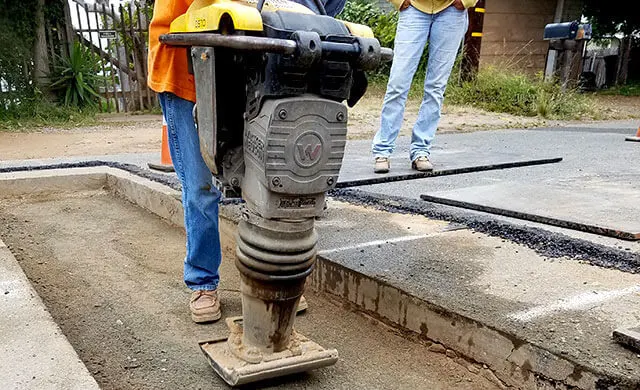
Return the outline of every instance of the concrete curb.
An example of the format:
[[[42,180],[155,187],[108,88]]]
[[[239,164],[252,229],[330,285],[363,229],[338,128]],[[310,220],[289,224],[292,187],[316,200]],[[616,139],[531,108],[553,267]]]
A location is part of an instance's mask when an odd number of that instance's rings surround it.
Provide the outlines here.
[[[500,386],[527,389],[600,389],[604,388],[633,389],[640,387],[640,378],[630,379],[601,371],[594,367],[584,366],[563,355],[561,351],[553,351],[517,337],[506,331],[488,326],[468,316],[462,315],[414,296],[384,281],[370,277],[341,265],[331,260],[330,256],[319,256],[309,283],[315,290],[335,296],[347,302],[355,308],[400,330],[413,333],[426,342],[435,342],[443,347],[436,348],[467,365],[470,371],[476,370]],[[45,172],[12,174],[14,179],[31,181],[30,185],[22,184],[22,188],[27,189],[44,186],[47,182],[56,183],[55,191],[77,191],[89,176],[95,189],[97,175],[102,175],[104,181],[101,187],[177,225],[182,226],[182,207],[177,197],[178,192],[163,185],[116,169],[101,167],[82,171],[77,169],[61,178],[54,179],[50,176],[56,172]],[[221,228],[223,235],[232,234],[240,217],[239,206],[230,205],[221,208]],[[0,174],[0,194],[7,182],[4,176]],[[70,181],[69,185],[65,186],[65,180]],[[18,195],[15,189],[12,194]]]

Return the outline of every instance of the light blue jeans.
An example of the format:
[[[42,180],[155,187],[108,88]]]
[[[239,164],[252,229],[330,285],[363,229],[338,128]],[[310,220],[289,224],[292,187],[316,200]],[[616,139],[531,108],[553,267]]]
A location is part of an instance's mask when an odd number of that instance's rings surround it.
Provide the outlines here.
[[[213,290],[217,288],[219,281],[219,268],[221,261],[221,249],[218,220],[219,202],[221,198],[221,194],[213,184],[212,175],[205,163],[200,153],[199,139],[192,113],[194,104],[171,93],[159,93],[159,101],[167,124],[169,148],[174,167],[182,186],[182,200],[184,212],[184,221],[186,233],[186,254],[184,262],[184,281],[191,290]]]
[[[461,11],[452,6],[436,14],[427,14],[411,6],[407,9],[400,12],[394,45],[394,56],[386,93],[382,108],[380,128],[373,140],[372,150],[374,157],[388,157],[392,154],[404,117],[405,105],[411,84],[426,44],[428,43],[429,56],[424,87],[424,95],[412,135],[410,154],[411,162],[421,156],[429,156],[431,143],[435,136],[441,112],[445,89],[459,50],[468,26],[468,11]]]

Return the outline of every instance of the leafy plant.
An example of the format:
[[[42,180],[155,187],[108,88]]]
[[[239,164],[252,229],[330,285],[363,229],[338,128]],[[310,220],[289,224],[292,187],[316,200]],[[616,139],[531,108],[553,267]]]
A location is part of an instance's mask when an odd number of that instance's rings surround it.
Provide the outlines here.
[[[69,57],[59,55],[59,60],[52,77],[51,89],[58,94],[60,100],[64,102],[64,105],[78,108],[91,107],[96,107],[98,102],[101,98],[97,92],[97,85],[103,78],[97,74],[98,65],[96,57],[79,43],[77,42],[72,46]]]

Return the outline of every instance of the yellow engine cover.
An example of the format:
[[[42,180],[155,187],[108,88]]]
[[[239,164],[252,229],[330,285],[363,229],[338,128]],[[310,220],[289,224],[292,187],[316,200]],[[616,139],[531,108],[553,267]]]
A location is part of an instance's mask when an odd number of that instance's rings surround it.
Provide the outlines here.
[[[258,0],[195,0],[185,14],[181,15],[172,22],[170,28],[170,33],[202,32],[219,30],[220,21],[224,15],[229,15],[236,30],[243,31],[263,31],[263,25],[260,13],[256,8]],[[315,13],[303,5],[287,0],[266,0],[263,11],[284,11],[311,14]],[[352,35],[367,38],[374,38],[372,30],[367,26],[347,22],[343,22]]]

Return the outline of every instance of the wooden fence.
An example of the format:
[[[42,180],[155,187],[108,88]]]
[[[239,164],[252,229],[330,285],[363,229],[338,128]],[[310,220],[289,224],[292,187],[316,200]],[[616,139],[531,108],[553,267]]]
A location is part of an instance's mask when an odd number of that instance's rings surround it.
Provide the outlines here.
[[[81,0],[74,0],[65,10],[65,21],[55,26],[48,26],[47,30],[48,34],[47,39],[53,66],[56,66],[56,59],[69,54],[73,42],[80,42],[86,50],[90,51],[95,62],[96,73],[100,76],[96,91],[102,97],[99,107],[102,112],[126,112],[151,110],[158,105],[155,93],[148,88],[146,82],[148,73],[147,60],[148,29],[152,14],[152,6],[137,1],[116,5],[104,1],[91,4],[85,3]]]

